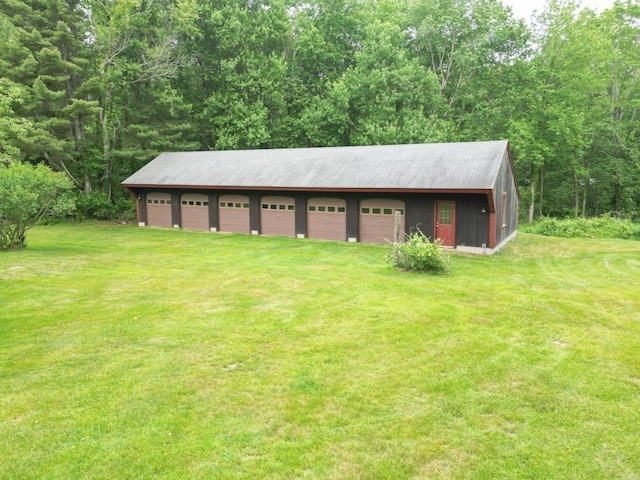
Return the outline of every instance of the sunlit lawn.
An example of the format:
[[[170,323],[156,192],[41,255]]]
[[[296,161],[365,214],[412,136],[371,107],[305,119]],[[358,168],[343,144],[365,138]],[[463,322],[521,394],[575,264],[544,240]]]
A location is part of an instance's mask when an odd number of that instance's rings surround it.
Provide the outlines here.
[[[445,478],[640,479],[640,242],[627,241],[569,240],[523,235],[496,257],[453,256],[453,273],[435,277],[394,271],[385,264],[386,246],[219,234],[92,224],[39,227],[29,233],[27,250],[0,254],[0,478],[75,479],[199,478],[206,479],[362,479]]]

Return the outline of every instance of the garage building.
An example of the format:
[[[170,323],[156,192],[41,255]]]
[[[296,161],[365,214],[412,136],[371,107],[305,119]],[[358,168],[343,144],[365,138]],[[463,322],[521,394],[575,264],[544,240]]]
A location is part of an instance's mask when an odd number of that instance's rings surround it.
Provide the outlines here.
[[[404,234],[419,229],[432,238],[438,238],[444,246],[477,253],[494,253],[517,234],[519,196],[508,141],[398,145],[162,153],[122,183],[137,200],[138,223],[142,226],[172,227],[212,231],[379,243],[393,241],[396,215]]]

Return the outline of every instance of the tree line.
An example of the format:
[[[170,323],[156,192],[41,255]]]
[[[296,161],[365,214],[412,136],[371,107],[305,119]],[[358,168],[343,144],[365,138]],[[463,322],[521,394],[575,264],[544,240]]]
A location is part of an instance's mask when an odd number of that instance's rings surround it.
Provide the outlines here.
[[[541,216],[592,216],[611,213],[637,219],[640,215],[640,0],[618,0],[612,8],[598,14],[570,0],[550,0],[545,9],[529,23],[516,18],[500,0],[3,0],[0,4],[0,162],[43,163],[66,175],[78,191],[78,207],[95,216],[107,216],[128,202],[118,183],[162,151],[388,144],[510,139],[526,219]]]

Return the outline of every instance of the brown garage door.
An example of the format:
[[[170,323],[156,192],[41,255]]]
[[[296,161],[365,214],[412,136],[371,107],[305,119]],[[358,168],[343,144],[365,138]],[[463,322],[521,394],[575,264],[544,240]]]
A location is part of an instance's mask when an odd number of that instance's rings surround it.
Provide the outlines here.
[[[250,233],[249,197],[241,195],[223,195],[219,197],[218,205],[219,207],[218,213],[219,231],[243,233]]]
[[[360,236],[360,242],[377,243],[393,242],[394,234],[395,213],[398,209],[401,213],[400,234],[404,236],[405,222],[405,207],[404,202],[398,200],[384,199],[371,199],[360,202],[360,214],[359,218]]]
[[[307,201],[307,236],[310,238],[334,240],[346,240],[346,201],[342,199],[332,198],[314,198]]]
[[[260,220],[260,233],[264,235],[272,235],[295,236],[295,200],[289,197],[275,196],[268,196],[261,199]]]
[[[182,227],[189,229],[209,230],[209,217],[208,196],[203,194],[183,194],[181,197],[181,219]]]
[[[148,226],[172,227],[171,196],[169,193],[161,193],[156,192],[147,194],[146,213],[146,222]]]

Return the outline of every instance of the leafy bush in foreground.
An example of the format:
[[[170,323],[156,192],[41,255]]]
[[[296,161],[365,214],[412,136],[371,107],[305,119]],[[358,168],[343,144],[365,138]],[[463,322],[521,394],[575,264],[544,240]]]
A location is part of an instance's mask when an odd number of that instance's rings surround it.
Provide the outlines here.
[[[0,250],[16,249],[24,247],[26,232],[44,218],[48,216],[63,216],[73,211],[75,207],[73,199],[70,195],[72,184],[64,174],[52,171],[48,167],[41,165],[34,166],[16,162],[5,166],[0,166]]]
[[[631,221],[608,216],[586,219],[582,218],[559,219],[555,218],[543,218],[531,224],[524,224],[520,226],[520,231],[527,233],[531,233],[549,236],[568,238],[606,238],[629,239],[640,240],[640,224],[631,222]]]
[[[422,231],[418,230],[406,236],[406,241],[403,243],[392,243],[392,250],[387,256],[387,260],[396,268],[409,271],[436,273],[443,273],[449,270],[449,259],[438,241],[431,241]]]

